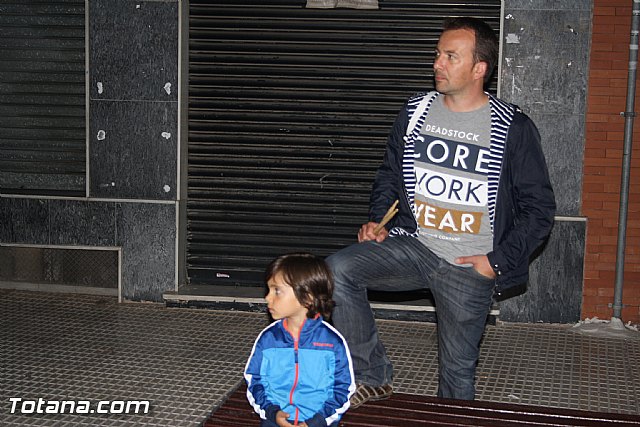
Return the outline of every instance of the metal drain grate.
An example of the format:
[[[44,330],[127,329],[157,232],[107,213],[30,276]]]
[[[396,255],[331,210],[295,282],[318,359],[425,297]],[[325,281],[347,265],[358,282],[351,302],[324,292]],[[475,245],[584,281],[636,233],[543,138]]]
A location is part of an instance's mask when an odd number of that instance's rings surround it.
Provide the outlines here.
[[[98,249],[79,247],[2,246],[0,248],[0,281],[42,284],[47,284],[118,289],[119,265],[119,253],[117,248],[107,249],[102,248]]]

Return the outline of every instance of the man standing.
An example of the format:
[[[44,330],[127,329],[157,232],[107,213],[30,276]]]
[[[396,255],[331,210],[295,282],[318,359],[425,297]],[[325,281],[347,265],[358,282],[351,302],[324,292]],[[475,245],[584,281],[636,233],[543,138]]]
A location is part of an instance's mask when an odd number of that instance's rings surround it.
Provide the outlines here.
[[[379,339],[372,312],[367,299],[367,290],[402,291],[430,288],[436,304],[439,358],[439,397],[472,400],[475,396],[475,374],[480,345],[493,294],[527,281],[530,256],[548,236],[553,223],[555,203],[538,132],[533,122],[516,107],[484,92],[484,85],[490,78],[498,59],[498,40],[493,30],[483,21],[472,18],[453,18],[446,21],[436,49],[434,65],[436,91],[411,98],[397,117],[388,139],[384,160],[376,175],[370,199],[370,221],[359,229],[358,242],[327,258],[335,279],[333,324],[342,332],[350,346],[357,384],[351,403],[354,408],[369,400],[384,399],[392,394],[392,366]],[[376,234],[375,229],[389,208],[397,199],[399,212],[388,225]]]

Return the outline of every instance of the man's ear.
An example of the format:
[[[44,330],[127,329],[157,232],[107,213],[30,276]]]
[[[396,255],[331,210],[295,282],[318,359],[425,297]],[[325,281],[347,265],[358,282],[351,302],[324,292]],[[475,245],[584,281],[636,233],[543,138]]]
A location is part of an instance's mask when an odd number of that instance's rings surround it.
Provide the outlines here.
[[[484,78],[487,72],[488,72],[488,68],[487,63],[483,61],[480,61],[475,64],[473,70],[475,79],[479,79],[484,80]]]

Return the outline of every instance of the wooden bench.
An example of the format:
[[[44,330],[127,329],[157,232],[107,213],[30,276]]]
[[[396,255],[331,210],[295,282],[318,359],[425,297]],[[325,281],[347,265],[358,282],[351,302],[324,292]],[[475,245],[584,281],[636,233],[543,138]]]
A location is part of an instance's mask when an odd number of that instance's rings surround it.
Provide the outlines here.
[[[389,399],[376,402],[370,402],[354,410],[349,410],[340,423],[340,427],[447,426],[501,427],[549,426],[620,427],[640,426],[640,416],[610,413],[574,410],[525,405],[474,401],[464,401],[396,393]],[[246,396],[246,386],[242,383],[226,400],[203,424],[204,427],[250,427],[259,425],[259,419],[248,403]]]

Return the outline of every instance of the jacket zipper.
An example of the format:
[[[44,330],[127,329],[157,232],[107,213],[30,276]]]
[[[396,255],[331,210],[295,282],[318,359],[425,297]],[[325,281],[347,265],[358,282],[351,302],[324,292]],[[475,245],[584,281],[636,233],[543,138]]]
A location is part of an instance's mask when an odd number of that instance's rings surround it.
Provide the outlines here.
[[[289,403],[294,406],[293,398],[295,389],[296,389],[299,377],[299,361],[298,357],[299,341],[300,335],[306,321],[306,318],[302,324],[298,332],[298,336],[296,337],[286,328],[289,333],[292,337],[294,341],[294,353],[295,371],[294,382],[290,391],[289,398]],[[299,421],[299,409],[295,406],[295,410],[294,425],[297,426]]]

